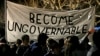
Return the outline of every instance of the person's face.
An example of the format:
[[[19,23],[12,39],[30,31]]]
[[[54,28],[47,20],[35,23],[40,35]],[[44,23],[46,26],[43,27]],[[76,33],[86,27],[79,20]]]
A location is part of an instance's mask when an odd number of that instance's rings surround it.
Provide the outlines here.
[[[69,43],[70,39],[71,38],[69,38],[65,40],[64,43],[65,47],[69,48],[71,45],[70,41]]]

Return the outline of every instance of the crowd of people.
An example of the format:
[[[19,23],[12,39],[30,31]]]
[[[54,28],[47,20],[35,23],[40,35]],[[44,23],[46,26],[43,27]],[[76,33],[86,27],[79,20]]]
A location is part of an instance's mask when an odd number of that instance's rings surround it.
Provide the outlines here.
[[[99,56],[100,54],[100,46],[99,39],[100,41],[100,37],[99,33],[100,35],[100,30],[96,31],[95,31],[93,35],[93,42],[94,44],[92,46],[88,45],[88,38],[84,39],[87,41],[82,41],[85,43],[81,43],[80,44],[79,39],[77,36],[69,36],[64,39],[63,38],[58,41],[54,40],[56,39],[49,38],[47,34],[43,33],[39,34],[37,38],[37,41],[30,41],[30,39],[29,35],[25,34],[26,35],[23,35],[21,39],[17,39],[16,43],[13,45],[9,45],[5,39],[3,38],[0,39],[0,56]]]
[[[58,41],[58,42],[54,39],[50,38],[44,33],[39,34],[38,37],[37,42],[33,41],[34,40],[30,41],[30,39],[29,35],[24,35],[23,34],[22,39],[17,39],[17,41],[12,45],[8,44],[8,43],[5,38],[2,36],[6,33],[3,33],[6,31],[1,31],[2,29],[0,31],[1,32],[0,35],[1,33],[0,37],[2,37],[4,38],[0,38],[0,56],[100,56],[100,42],[99,44],[100,38],[100,30],[94,32],[93,37],[92,35],[93,39],[93,43],[94,43],[91,47],[88,43],[88,41],[89,43],[88,38],[85,38],[83,42],[81,43],[80,44],[79,40],[77,36],[69,36],[64,39],[63,38]],[[98,12],[95,14],[100,14],[99,11],[100,5],[100,1],[98,0],[75,0],[77,2],[74,2],[74,0],[67,0],[69,1],[65,0],[62,0],[60,4],[59,2],[60,2],[60,0],[57,0],[58,1],[57,3],[56,0],[42,0],[41,1],[39,0],[8,0],[10,1],[14,1],[14,2],[30,6],[32,7],[33,6],[39,7],[56,10],[62,9],[64,10],[81,9],[86,8],[92,6],[96,6],[97,10],[96,12]],[[0,8],[0,10],[1,14],[0,12],[1,19],[0,17],[1,22],[0,20],[1,28],[3,24],[4,26],[4,20],[1,18],[5,17],[3,16],[4,8],[3,10],[4,6],[4,3],[1,2],[0,5],[1,10]],[[5,2],[2,0],[1,0],[1,1]],[[94,2],[91,2],[92,1]],[[74,6],[75,5],[77,6]]]

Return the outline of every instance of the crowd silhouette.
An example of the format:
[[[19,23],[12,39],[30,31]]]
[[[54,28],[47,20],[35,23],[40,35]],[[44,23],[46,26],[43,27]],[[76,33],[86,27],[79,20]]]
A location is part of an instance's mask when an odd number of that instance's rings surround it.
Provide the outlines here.
[[[37,38],[37,41],[30,40],[30,39],[29,35],[26,34],[21,37],[21,39],[17,39],[17,40],[13,45],[9,44],[8,43],[5,39],[6,38],[0,38],[0,56],[97,56],[97,55],[99,56],[100,54],[100,44],[99,42],[100,38],[98,37],[100,37],[99,33],[100,35],[100,30],[96,31],[95,31],[93,35],[93,45],[91,46],[87,43],[89,42],[88,38],[87,38],[90,33],[89,31],[89,33],[81,44],[79,41],[79,40],[78,36],[69,36],[65,38],[59,39],[59,41],[54,40],[56,39],[49,38],[47,34],[43,33],[39,34]]]
[[[90,46],[88,43],[89,41],[87,37],[89,36],[86,36],[86,37],[82,43],[79,42],[78,36],[69,36],[65,38],[59,39],[58,43],[55,39],[49,38],[47,34],[43,33],[39,34],[38,37],[37,41],[30,40],[30,39],[29,35],[26,35],[26,34],[21,37],[21,39],[17,39],[15,43],[14,44],[10,44],[6,41],[5,32],[4,28],[3,29],[0,29],[0,56],[100,56],[100,42],[99,44],[100,36],[100,29],[97,31],[95,31],[92,37],[93,37],[93,44]],[[93,6],[96,6],[97,10],[96,12],[98,12],[95,14],[100,14],[99,12],[100,6],[100,1],[98,0],[75,0],[75,1],[77,2],[73,2],[74,0],[71,0],[71,1],[70,0],[66,1],[68,0],[62,0],[60,4],[59,2],[61,1],[59,0],[56,3],[56,0],[35,0],[37,1],[33,0],[10,0],[8,1],[13,1],[17,3],[22,4],[33,7],[40,7],[48,9],[59,10],[68,10],[81,9]],[[3,21],[0,21],[1,26],[0,26],[1,28],[3,24],[3,28],[4,26],[4,15],[3,17],[4,13],[3,14],[4,10],[4,3],[1,2],[0,4],[3,4],[1,5],[0,6],[1,6],[0,13],[1,11],[0,15],[1,17],[0,19]],[[4,0],[0,0],[2,1]],[[70,1],[70,2],[67,2],[69,1]],[[92,1],[94,2],[91,2]],[[74,6],[75,5],[77,6]],[[89,33],[90,35],[90,32]]]

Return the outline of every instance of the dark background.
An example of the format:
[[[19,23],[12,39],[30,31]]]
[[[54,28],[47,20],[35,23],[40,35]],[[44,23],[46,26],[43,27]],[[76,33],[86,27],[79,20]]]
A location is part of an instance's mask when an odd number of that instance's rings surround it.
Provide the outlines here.
[[[0,37],[1,37],[5,36],[5,0],[0,0]]]
[[[88,2],[91,0],[74,0],[73,1],[72,4],[76,4],[74,3],[78,4],[77,3],[76,1],[79,1],[79,6],[75,8],[74,9],[78,10],[83,9],[94,6],[96,7],[96,15],[97,15],[99,16],[96,16],[95,25],[96,27],[96,25],[99,26],[100,26],[100,0],[98,0],[99,2],[98,4],[97,0],[92,0],[91,1],[90,5]],[[6,16],[5,10],[6,12],[6,7],[5,9],[6,5],[4,4],[6,4],[5,0],[0,0],[0,36],[6,35],[5,34],[5,23],[6,17],[5,14]],[[44,5],[45,7],[45,3],[43,3],[43,0],[34,0],[34,3],[33,0],[10,0],[8,1],[12,1],[12,2],[24,5],[32,7],[44,8]],[[65,4],[66,2],[66,4],[62,6],[62,10],[67,10],[68,8],[68,10],[72,10],[73,9],[70,9],[74,7],[69,7],[65,5],[69,3],[68,1],[72,1],[72,0],[61,0],[61,4],[65,3],[63,2],[66,1]],[[61,9],[57,8],[59,9],[52,9],[54,8],[50,7],[50,4],[48,4],[45,8],[46,9],[59,10],[61,10]],[[58,7],[59,7],[57,1],[55,5]],[[48,0],[50,1],[52,0]],[[56,1],[57,0],[55,0],[55,1]],[[35,4],[32,4],[33,3]],[[54,5],[54,7],[55,7],[55,6]]]

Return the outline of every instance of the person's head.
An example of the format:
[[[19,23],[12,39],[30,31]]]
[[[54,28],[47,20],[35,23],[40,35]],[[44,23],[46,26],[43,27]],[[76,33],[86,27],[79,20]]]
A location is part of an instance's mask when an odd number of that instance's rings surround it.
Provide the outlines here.
[[[65,48],[69,48],[71,45],[70,41],[69,43],[71,36],[70,36],[66,37],[66,39],[64,41],[64,46]]]
[[[46,42],[47,46],[49,49],[50,50],[52,50],[55,54],[59,54],[59,49],[60,51],[59,46],[58,41],[57,43],[54,39],[48,38]]]
[[[48,38],[46,42],[47,46],[51,49],[57,48],[59,45],[54,39],[50,38]]]
[[[42,33],[41,32],[38,36],[38,39],[37,40],[39,44],[43,46],[47,44],[46,43],[47,38],[50,38],[46,35],[48,34]]]
[[[100,30],[96,31],[98,32],[94,32],[93,37],[93,41],[97,48],[100,49]]]
[[[26,35],[26,34],[22,36],[22,43],[26,45],[30,44],[29,43],[29,35]]]
[[[64,39],[63,38],[59,40],[59,46],[61,49],[64,45]]]
[[[68,36],[67,39],[67,44],[68,48],[75,49],[79,47],[79,40],[77,36]]]
[[[17,45],[21,45],[22,41],[19,39],[17,39],[16,43]]]

